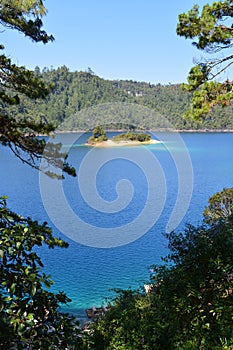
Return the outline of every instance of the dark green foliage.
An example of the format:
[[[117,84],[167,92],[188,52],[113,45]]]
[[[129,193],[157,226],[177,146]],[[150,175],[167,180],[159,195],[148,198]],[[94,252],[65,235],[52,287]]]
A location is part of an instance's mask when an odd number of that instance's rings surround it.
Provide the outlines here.
[[[220,221],[210,227],[204,225],[197,228],[190,226],[182,233],[172,233],[168,236],[170,253],[165,259],[164,265],[154,267],[154,272],[151,277],[151,288],[149,294],[129,291],[124,291],[117,296],[106,316],[100,319],[93,327],[93,341],[95,345],[89,349],[109,350],[114,349],[131,350],[135,349],[180,350],[210,350],[231,349],[233,345],[233,324],[232,320],[233,310],[233,217],[228,217],[224,221]]]
[[[56,176],[54,172],[50,174],[50,165],[63,169],[68,174],[75,176],[75,169],[66,162],[67,154],[60,152],[61,144],[50,143],[46,142],[44,138],[36,138],[37,133],[47,134],[54,129],[53,125],[36,122],[28,119],[20,120],[19,121],[12,117],[0,114],[0,141],[2,145],[7,146],[11,149],[15,156],[19,158],[22,162],[27,164],[36,169],[40,169],[40,166],[39,162],[42,158],[47,160],[48,164],[48,169],[43,171],[47,174]]]
[[[136,141],[143,142],[148,141],[152,138],[151,137],[149,134],[141,133],[128,132],[126,133],[117,135],[113,137],[113,141],[120,141],[125,140]]]
[[[65,304],[70,301],[63,292],[53,293],[48,290],[53,283],[52,279],[42,271],[43,265],[35,247],[40,247],[45,245],[49,248],[60,247],[67,247],[68,244],[52,235],[51,229],[48,228],[46,222],[41,225],[36,221],[33,221],[29,218],[25,219],[10,211],[6,206],[5,198],[1,198],[0,201],[0,349],[7,350],[13,345],[18,349],[33,349],[38,350],[59,349],[82,349],[81,345],[80,330],[78,323],[74,318],[67,314],[64,314],[59,311],[60,304]]]
[[[10,211],[6,206],[6,198],[0,198],[0,346],[1,350],[18,349],[63,350],[82,349],[82,340],[78,323],[71,315],[60,313],[59,308],[61,304],[66,304],[69,300],[63,292],[55,293],[50,292],[49,288],[54,281],[42,271],[43,265],[37,252],[38,247],[44,245],[50,248],[68,246],[61,239],[55,238],[45,222],[41,225],[29,218],[25,219]],[[49,165],[62,168],[66,172],[74,174],[74,169],[70,168],[66,160],[67,155],[60,152],[61,144],[47,144],[44,138],[35,138],[39,134],[47,134],[54,130],[54,126],[47,122],[43,116],[31,116],[25,109],[21,116],[14,112],[18,109],[22,112],[21,100],[26,96],[32,105],[31,99],[45,99],[51,89],[51,84],[47,84],[37,75],[23,67],[17,66],[3,53],[0,57],[0,73],[1,77],[0,98],[1,102],[0,115],[0,143],[10,148],[16,156],[26,163],[38,169],[39,165],[38,161],[43,157],[48,161],[48,174],[53,175],[49,171]],[[0,0],[0,25],[18,30],[35,41],[41,41],[45,43],[54,38],[41,29],[42,23],[40,17],[44,15],[46,11],[41,0],[10,1]],[[5,49],[1,44],[0,49]]]
[[[226,218],[232,215],[233,203],[233,188],[225,188],[220,192],[218,192],[209,198],[208,202],[209,204],[205,209],[203,214],[207,223],[213,224],[213,223]]]
[[[165,323],[162,319],[161,325],[166,328],[166,320],[167,322],[168,340],[170,336],[170,345],[176,341],[178,349],[192,340],[195,349],[210,349],[221,348],[221,344],[224,339],[233,345],[233,329],[232,318],[233,310],[232,306],[233,270],[233,226],[232,217],[229,218],[211,227],[211,228],[203,226],[199,228],[189,227],[184,234],[171,234],[169,237],[169,247],[171,252],[166,261],[174,265],[164,269],[164,267],[159,268],[157,273],[154,278],[158,286],[155,295],[155,301],[159,295],[161,304],[156,304],[160,313],[160,305],[165,313]],[[169,315],[166,311],[169,305]]]
[[[54,85],[46,82],[41,79],[40,75],[28,70],[22,66],[17,66],[3,52],[0,56],[0,73],[1,77],[0,96],[0,143],[9,147],[18,158],[35,168],[39,169],[39,162],[44,155],[50,165],[61,168],[70,174],[75,176],[75,170],[69,166],[66,160],[66,154],[60,153],[61,145],[52,144],[47,146],[45,140],[36,138],[37,134],[46,135],[55,129],[51,122],[49,124],[43,114],[34,114],[31,108],[36,98],[41,101],[45,100]],[[34,0],[17,1],[13,0],[10,1],[0,0],[0,24],[4,27],[18,30],[36,42],[41,42],[46,43],[54,39],[40,28],[42,28],[41,16],[47,13],[42,1]],[[26,97],[28,100],[27,108],[24,108],[21,103]],[[4,46],[0,44],[0,49],[3,50]],[[50,153],[46,150],[50,148]],[[51,174],[48,170],[46,174]]]
[[[200,49],[205,49],[217,51],[219,49],[225,48],[230,46],[233,37],[232,33],[232,29],[226,21],[224,24],[224,20],[231,18],[233,14],[232,9],[232,0],[227,0],[223,1],[216,1],[211,5],[205,4],[200,14],[198,5],[194,5],[192,9],[186,14],[179,14],[179,23],[177,26],[177,34],[183,36],[187,38],[198,38],[193,44]]]
[[[232,47],[233,32],[232,29],[232,21],[233,13],[231,0],[217,1],[211,5],[206,4],[200,12],[199,7],[197,4],[187,13],[179,14],[179,22],[177,26],[177,34],[186,38],[195,39],[193,43],[197,48],[211,54],[215,54],[224,49]],[[216,79],[233,64],[233,54],[225,56],[222,55],[218,57],[215,55],[210,58],[204,59],[191,69],[188,78],[188,84],[184,85],[184,89],[191,91],[195,91],[191,103],[191,109],[185,114],[193,117],[197,120],[208,114],[215,105],[228,106],[233,98],[233,93],[232,91],[233,83],[227,79],[220,82]]]
[[[90,349],[101,350],[108,350],[112,349],[119,350],[131,350],[150,349],[146,344],[144,339],[145,325],[144,317],[146,309],[145,298],[136,291],[129,290],[127,291],[119,291],[113,305],[104,317],[100,318],[93,327],[89,341],[92,340],[93,346],[90,345]]]
[[[33,41],[46,43],[54,40],[53,36],[46,33],[42,28],[43,23],[42,22],[41,17],[47,13],[46,9],[44,6],[42,1],[38,0],[33,1],[31,0],[18,1],[16,0],[1,0],[0,5],[0,24],[6,27],[17,30],[20,32],[24,33],[24,35],[30,37]]]
[[[106,133],[102,127],[98,126],[96,126],[93,131],[92,135],[88,140],[87,142],[91,144],[94,143],[98,142],[107,141],[107,138]]]
[[[45,100],[34,102],[22,96],[20,106],[13,107],[14,114],[20,119],[24,117],[25,113],[31,117],[39,119],[45,115],[47,121],[57,126],[59,130],[88,130],[97,125],[104,125],[106,129],[124,129],[135,128],[143,130],[157,130],[165,127],[162,117],[168,120],[175,129],[182,130],[195,130],[218,129],[222,130],[233,129],[233,120],[232,105],[225,108],[216,107],[208,117],[201,122],[196,122],[192,119],[183,117],[184,111],[188,109],[191,96],[189,92],[185,92],[181,90],[181,85],[163,85],[159,84],[155,85],[143,82],[127,81],[111,81],[102,79],[92,73],[84,72],[70,72],[66,66],[51,70],[44,68],[41,73],[37,66],[35,70],[36,77],[40,76],[45,81],[50,84],[53,84],[54,88]],[[131,104],[131,109],[129,112],[125,106]]]

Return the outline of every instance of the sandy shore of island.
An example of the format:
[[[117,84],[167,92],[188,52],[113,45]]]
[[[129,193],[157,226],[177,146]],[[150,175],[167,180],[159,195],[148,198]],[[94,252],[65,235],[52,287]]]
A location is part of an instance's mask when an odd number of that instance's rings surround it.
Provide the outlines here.
[[[133,146],[148,145],[161,143],[161,141],[153,140],[154,139],[147,141],[143,142],[126,140],[118,141],[114,141],[110,140],[93,143],[86,143],[86,146],[97,147],[116,147],[129,146]]]

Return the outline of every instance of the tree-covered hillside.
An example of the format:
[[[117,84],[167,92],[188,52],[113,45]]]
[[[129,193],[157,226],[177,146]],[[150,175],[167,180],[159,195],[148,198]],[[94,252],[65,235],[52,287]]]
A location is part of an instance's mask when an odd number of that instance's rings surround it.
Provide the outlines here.
[[[53,123],[58,127],[64,130],[86,130],[91,129],[96,125],[108,125],[110,129],[116,124],[121,128],[130,125],[146,129],[157,129],[166,126],[162,120],[169,121],[174,128],[183,130],[194,129],[233,129],[233,111],[232,106],[225,108],[217,107],[208,118],[201,123],[193,120],[186,119],[182,116],[188,108],[191,96],[188,92],[183,92],[180,85],[163,85],[159,84],[155,85],[144,82],[117,80],[104,80],[93,73],[90,69],[85,72],[70,72],[66,65],[56,69],[52,69],[45,68],[41,71],[37,66],[34,71],[36,76],[41,76],[45,81],[53,84],[54,88],[51,94],[44,100],[32,101],[23,96],[19,106],[7,107],[13,109],[14,114],[19,118],[23,118],[26,113],[37,120],[46,120]]]

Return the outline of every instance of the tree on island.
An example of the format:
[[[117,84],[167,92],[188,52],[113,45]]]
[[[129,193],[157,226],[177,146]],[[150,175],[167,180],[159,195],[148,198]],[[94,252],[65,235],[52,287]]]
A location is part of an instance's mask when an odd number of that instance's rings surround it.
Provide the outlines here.
[[[164,260],[165,264],[153,267],[150,282],[150,291],[147,295],[141,291],[119,291],[108,313],[94,325],[92,334],[94,343],[99,345],[91,348],[97,350],[124,349],[191,350],[218,350],[222,349],[229,350],[233,349],[233,325],[232,321],[233,309],[233,228],[232,205],[232,189],[225,189],[210,198],[209,205],[204,212],[204,223],[199,227],[187,226],[186,231],[178,233],[172,232],[167,236],[169,244],[170,252]],[[180,14],[177,29],[177,34],[189,38],[197,38],[195,44],[197,48],[215,53],[224,49],[230,48],[232,44],[232,26],[227,24],[233,16],[232,7],[232,1],[223,1],[204,6],[200,16],[197,4],[186,14]],[[233,83],[227,80],[222,83],[214,80],[233,63],[233,55],[201,62],[191,69],[188,79],[188,83],[183,87],[190,91],[194,91],[190,110],[186,113],[196,119],[204,118],[215,105],[227,106],[233,98]]]
[[[198,5],[194,5],[190,11],[179,15],[179,22],[177,26],[177,34],[186,38],[195,39],[193,43],[198,49],[212,55],[209,59],[202,59],[195,67],[191,68],[188,78],[188,84],[184,84],[184,89],[190,91],[194,91],[190,109],[186,114],[190,115],[196,119],[200,119],[211,111],[212,107],[216,105],[225,106],[229,105],[233,97],[233,82],[221,75],[233,64],[233,56],[229,50],[233,46],[232,38],[233,40],[232,19],[233,15],[232,8],[232,0],[225,0],[223,1],[215,1],[212,5],[206,4],[200,12]],[[222,52],[225,49],[226,55],[224,56]],[[219,58],[215,55],[220,52]]]
[[[30,219],[25,219],[7,209],[4,197],[0,202],[0,238],[1,242],[0,255],[1,262],[0,269],[1,286],[0,301],[0,348],[6,350],[13,349],[54,349],[131,350],[170,349],[188,350],[205,349],[209,350],[232,349],[233,345],[232,307],[233,303],[233,228],[232,216],[203,225],[197,228],[190,226],[182,233],[172,233],[168,236],[170,251],[164,265],[153,267],[151,279],[152,288],[150,293],[146,294],[141,291],[121,291],[106,316],[95,323],[85,345],[74,320],[68,315],[64,315],[58,311],[59,303],[69,301],[63,293],[54,294],[46,289],[52,284],[50,277],[42,272],[42,262],[33,248],[45,244],[49,247],[66,247],[65,243],[51,235],[51,231],[45,223],[41,225]],[[35,168],[44,150],[45,143],[36,141],[34,134],[48,132],[54,128],[41,121],[17,120],[11,115],[7,115],[1,110],[0,136],[2,144],[10,147],[16,155]],[[26,0],[22,2],[1,0],[1,23],[21,31],[35,41],[53,40],[42,29],[41,16],[46,12],[41,0]],[[1,59],[4,64],[1,95],[2,102],[15,105],[20,98],[20,94],[24,93],[33,98],[45,96],[48,92],[46,86],[23,67],[17,67],[2,54]],[[198,117],[210,107],[217,103],[217,95],[230,99],[232,95],[226,95],[222,89],[214,91],[215,85],[210,85],[211,94],[206,93],[208,77],[200,64],[193,74],[190,84],[197,78],[196,87],[203,85],[198,95],[194,95],[193,115]],[[216,19],[223,15],[225,8],[229,10],[230,2],[225,1],[212,6],[219,7],[219,12],[215,12]],[[207,29],[207,24],[211,25],[210,17],[205,17],[201,27]],[[12,84],[17,94],[8,94],[9,84]],[[218,38],[217,33],[213,38],[218,44],[224,32]],[[215,27],[211,28],[209,34],[215,33]],[[30,157],[25,159],[21,149]],[[198,96],[201,102],[197,104]]]
[[[100,126],[96,126],[93,131],[92,136],[88,139],[88,143],[94,143],[98,142],[107,141],[107,138],[106,133],[102,127]]]
[[[133,141],[144,142],[149,141],[151,140],[151,136],[149,134],[143,133],[129,132],[129,131],[126,133],[120,134],[113,137],[113,141],[125,141],[123,140],[129,141]]]

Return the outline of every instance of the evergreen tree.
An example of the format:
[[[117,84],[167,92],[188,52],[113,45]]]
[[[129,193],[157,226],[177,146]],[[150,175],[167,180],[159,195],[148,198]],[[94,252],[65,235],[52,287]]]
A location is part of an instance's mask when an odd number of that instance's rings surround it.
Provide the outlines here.
[[[49,144],[49,152],[44,153],[46,145],[45,139],[38,138],[34,137],[39,134],[48,134],[55,129],[51,123],[47,123],[45,118],[41,115],[36,119],[22,113],[20,117],[16,117],[13,112],[14,109],[7,109],[6,106],[16,106],[20,104],[23,95],[31,99],[45,99],[48,95],[52,87],[43,81],[40,76],[22,66],[18,66],[11,61],[3,52],[0,56],[0,73],[1,77],[0,96],[1,105],[0,112],[0,141],[2,145],[7,146],[12,150],[14,154],[24,162],[38,169],[39,167],[38,161],[44,156],[48,162],[57,167],[64,167],[68,173],[75,175],[75,170],[67,165],[66,160],[66,155],[59,152],[61,145]],[[35,42],[43,42],[44,44],[55,39],[52,35],[48,35],[42,28],[42,16],[47,12],[41,0],[28,0],[22,1],[10,0],[0,0],[0,23],[4,28],[16,30],[22,33]],[[4,52],[4,46],[0,44],[0,49]]]
[[[189,91],[194,91],[190,110],[187,113],[187,115],[192,115],[196,120],[209,113],[213,106],[217,105],[224,106],[228,106],[233,98],[233,82],[227,79],[222,82],[216,80],[233,64],[233,56],[227,49],[231,48],[233,43],[232,18],[233,17],[232,6],[232,0],[215,1],[212,5],[207,4],[200,10],[198,5],[194,5],[190,11],[179,15],[179,22],[177,26],[177,34],[186,38],[195,39],[193,43],[198,49],[212,55],[214,57],[200,61],[195,67],[191,68],[188,78],[188,84],[184,85],[184,88]],[[221,52],[221,56],[215,57],[217,52]],[[222,53],[224,49],[226,53],[225,57]]]

